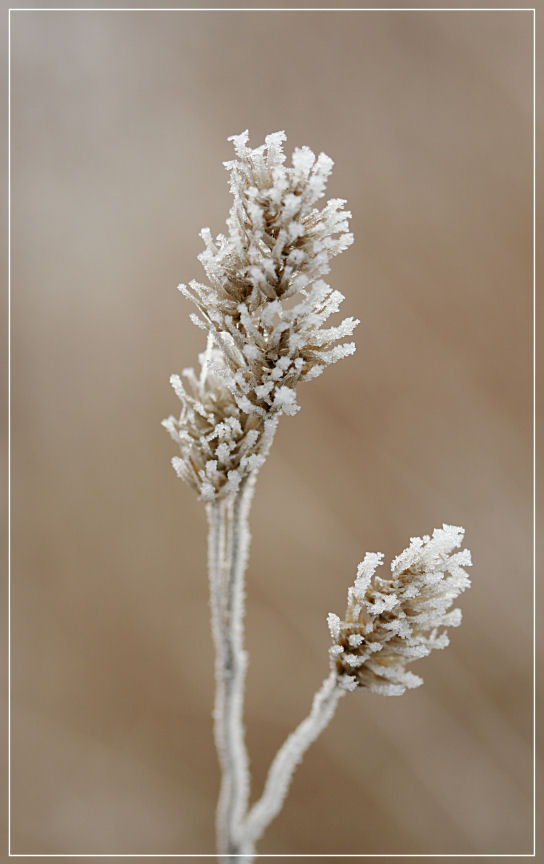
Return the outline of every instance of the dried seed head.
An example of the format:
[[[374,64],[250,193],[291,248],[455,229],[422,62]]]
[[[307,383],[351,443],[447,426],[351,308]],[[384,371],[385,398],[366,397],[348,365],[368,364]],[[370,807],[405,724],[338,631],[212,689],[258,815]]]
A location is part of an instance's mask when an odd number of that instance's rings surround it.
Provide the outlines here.
[[[208,332],[208,350],[201,357],[201,374],[185,370],[186,388],[178,376],[172,376],[172,385],[182,404],[181,417],[165,419],[164,424],[179,446],[181,455],[172,461],[179,476],[191,484],[206,501],[233,493],[243,478],[264,461],[280,415],[298,412],[295,390],[297,382],[314,379],[329,365],[354,352],[355,343],[341,341],[352,334],[359,321],[347,317],[338,326],[324,327],[326,320],[337,311],[344,297],[321,279],[329,270],[330,260],[354,241],[347,229],[350,212],[343,210],[344,200],[334,198],[319,210],[314,206],[323,195],[333,162],[322,153],[317,159],[307,147],[294,150],[292,167],[285,167],[284,132],[268,135],[263,146],[251,150],[247,132],[232,138],[237,159],[224,164],[230,174],[230,188],[234,199],[227,222],[228,234],[213,239],[208,228],[201,232],[206,248],[199,257],[210,285],[193,282],[179,289],[198,308],[191,320]]]
[[[235,492],[244,476],[262,465],[275,431],[276,418],[259,418],[245,414],[238,409],[231,394],[225,386],[221,371],[223,356],[209,338],[207,351],[199,356],[201,372],[198,378],[193,369],[183,370],[184,383],[178,375],[171,375],[171,383],[182,404],[182,410],[179,418],[171,416],[162,423],[179,446],[181,456],[173,456],[172,463],[179,477],[196,489],[203,500],[209,501]]]
[[[367,554],[358,567],[355,583],[349,589],[345,621],[332,613],[327,618],[333,645],[330,650],[331,663],[337,672],[339,684],[350,691],[359,687],[389,695],[401,695],[406,689],[419,686],[423,681],[405,667],[414,660],[427,655],[434,649],[446,647],[449,643],[445,628],[461,624],[461,609],[448,610],[459,594],[471,585],[463,567],[471,564],[470,552],[466,549],[456,552],[463,540],[464,529],[443,524],[442,529],[435,529],[432,537],[412,538],[409,547],[391,563],[391,579],[374,575],[383,558],[382,554]]]

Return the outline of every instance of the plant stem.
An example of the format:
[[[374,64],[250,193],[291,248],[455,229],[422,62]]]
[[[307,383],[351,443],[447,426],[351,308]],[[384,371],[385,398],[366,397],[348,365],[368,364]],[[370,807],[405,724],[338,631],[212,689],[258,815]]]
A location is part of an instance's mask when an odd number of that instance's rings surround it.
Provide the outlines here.
[[[273,819],[277,816],[281,809],[295,770],[308,748],[329,723],[336,709],[339,699],[346,691],[338,687],[336,672],[332,670],[314,697],[310,713],[289,736],[274,758],[269,771],[262,796],[251,809],[243,825],[240,840],[240,848],[245,852],[253,852],[255,843]]]
[[[229,856],[239,853],[239,833],[246,812],[249,792],[249,767],[243,727],[243,700],[247,655],[243,648],[244,580],[250,539],[248,517],[256,476],[255,471],[243,481],[235,495],[207,504],[207,512],[209,524],[208,551],[212,629],[216,655],[215,666],[216,692],[214,714],[214,730],[222,777],[216,818],[218,850],[222,855]]]

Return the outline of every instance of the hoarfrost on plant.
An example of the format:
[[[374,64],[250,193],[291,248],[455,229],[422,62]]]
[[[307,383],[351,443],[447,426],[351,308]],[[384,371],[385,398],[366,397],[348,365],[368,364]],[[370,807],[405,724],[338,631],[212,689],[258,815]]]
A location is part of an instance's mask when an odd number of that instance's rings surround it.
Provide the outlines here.
[[[401,695],[406,689],[419,686],[423,680],[405,668],[409,663],[449,644],[446,628],[460,626],[461,610],[449,608],[459,594],[471,585],[464,567],[471,565],[470,551],[466,549],[458,551],[464,537],[464,528],[447,525],[434,531],[432,537],[412,538],[409,547],[392,561],[390,578],[375,574],[383,559],[382,554],[368,553],[358,567],[354,585],[349,588],[346,615],[343,621],[332,612],[327,619],[333,645],[329,652],[332,667],[337,670],[339,685],[351,690],[359,687],[389,695]]]
[[[263,146],[250,149],[247,131],[232,138],[236,158],[226,163],[233,201],[227,221],[227,233],[213,238],[209,227],[200,232],[206,248],[199,256],[207,277],[207,285],[194,280],[179,289],[197,308],[191,320],[208,332],[208,347],[200,357],[199,375],[191,368],[171,377],[172,386],[182,405],[180,417],[169,416],[163,423],[181,451],[172,461],[177,474],[209,501],[234,493],[245,476],[260,466],[269,450],[279,416],[298,413],[297,383],[314,379],[328,366],[355,352],[355,343],[347,341],[359,322],[350,316],[336,326],[324,327],[330,316],[338,311],[345,297],[321,278],[329,272],[331,259],[353,243],[343,199],[331,199],[321,209],[315,205],[323,195],[334,162],[322,153],[317,158],[308,147],[294,149],[291,168],[285,165],[284,132],[268,135]]]

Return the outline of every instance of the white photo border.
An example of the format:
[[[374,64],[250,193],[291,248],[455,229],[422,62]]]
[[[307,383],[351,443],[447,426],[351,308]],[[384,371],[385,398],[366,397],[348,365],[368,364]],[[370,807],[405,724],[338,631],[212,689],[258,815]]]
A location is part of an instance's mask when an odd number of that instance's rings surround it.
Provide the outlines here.
[[[526,12],[532,14],[533,28],[533,90],[532,94],[533,122],[532,162],[533,178],[533,225],[532,276],[533,280],[532,365],[532,446],[533,468],[532,502],[533,508],[532,542],[533,552],[533,710],[532,719],[533,769],[532,778],[533,812],[532,851],[527,853],[484,853],[480,854],[464,853],[420,854],[376,853],[294,853],[254,854],[256,858],[532,858],[536,857],[536,9],[532,7],[296,7],[133,7],[96,8],[80,7],[75,8],[55,7],[39,8],[8,8],[8,858],[217,858],[223,857],[216,853],[16,853],[11,851],[11,27],[12,13],[39,12],[226,12],[446,12]],[[237,854],[229,856],[244,859],[248,855]]]

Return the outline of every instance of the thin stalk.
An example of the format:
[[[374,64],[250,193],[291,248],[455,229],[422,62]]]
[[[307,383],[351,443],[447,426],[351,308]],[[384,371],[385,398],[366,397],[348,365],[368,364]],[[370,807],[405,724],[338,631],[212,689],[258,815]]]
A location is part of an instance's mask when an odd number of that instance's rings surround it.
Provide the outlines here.
[[[246,813],[249,791],[249,762],[244,738],[243,717],[243,701],[247,656],[243,648],[244,580],[250,539],[248,517],[256,476],[255,471],[242,482],[238,491],[227,498],[207,504],[209,528],[208,549],[212,630],[216,654],[215,668],[216,690],[214,713],[215,738],[221,769],[221,786],[216,818],[218,850],[221,854],[227,856],[239,853],[239,831]]]
[[[276,755],[270,767],[262,796],[251,809],[243,825],[240,840],[240,850],[247,853],[254,853],[254,844],[281,810],[295,770],[309,747],[329,723],[336,709],[339,699],[346,691],[338,686],[336,672],[332,671],[314,697],[310,713],[289,736]]]

